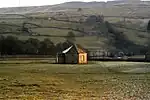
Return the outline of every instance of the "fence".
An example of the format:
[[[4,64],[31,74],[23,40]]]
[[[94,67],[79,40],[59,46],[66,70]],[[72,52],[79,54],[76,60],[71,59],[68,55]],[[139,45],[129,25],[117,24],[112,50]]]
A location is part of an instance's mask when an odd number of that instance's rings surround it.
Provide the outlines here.
[[[131,55],[129,56],[125,54],[122,52],[114,53],[102,50],[94,50],[96,51],[92,50],[90,51],[88,51],[88,60],[91,61],[129,61],[142,62],[146,62],[147,61],[145,57],[145,55]]]

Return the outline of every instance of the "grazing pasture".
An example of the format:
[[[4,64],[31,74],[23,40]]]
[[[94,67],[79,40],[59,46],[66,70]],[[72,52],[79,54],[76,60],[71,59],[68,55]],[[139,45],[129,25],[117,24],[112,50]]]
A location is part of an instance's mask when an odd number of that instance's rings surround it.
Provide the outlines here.
[[[17,100],[15,99],[24,100],[150,100],[150,63],[126,62],[89,62],[89,64],[81,65],[69,65],[61,64],[63,65],[56,64],[40,63],[36,63],[39,61],[33,62],[26,60],[26,64],[20,60],[17,64],[15,60],[11,61],[0,61],[0,99],[7,100]]]

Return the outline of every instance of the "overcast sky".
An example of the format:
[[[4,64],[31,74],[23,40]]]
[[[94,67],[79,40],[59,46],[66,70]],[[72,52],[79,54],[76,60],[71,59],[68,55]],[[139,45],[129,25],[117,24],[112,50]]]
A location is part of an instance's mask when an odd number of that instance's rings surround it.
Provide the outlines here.
[[[57,4],[65,2],[74,1],[72,0],[1,0],[0,5],[0,7],[9,7],[24,6],[31,6],[46,5],[50,5]],[[95,1],[113,1],[111,0],[75,0],[78,1],[82,1],[86,2]]]

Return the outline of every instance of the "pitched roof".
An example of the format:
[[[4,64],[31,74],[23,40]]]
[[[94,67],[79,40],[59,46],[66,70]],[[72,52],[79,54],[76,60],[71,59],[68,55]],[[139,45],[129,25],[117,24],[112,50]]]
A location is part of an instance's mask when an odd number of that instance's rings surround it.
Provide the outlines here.
[[[78,53],[86,53],[86,52],[82,47],[81,45],[77,44],[75,44],[76,49]]]
[[[78,44],[73,44],[73,45],[61,52],[63,53],[67,53],[68,52],[73,48],[76,48],[74,49],[78,52],[76,53],[86,53],[86,51]]]
[[[71,48],[74,46],[70,46],[70,47],[63,51],[62,52],[62,53],[66,53],[71,50]]]

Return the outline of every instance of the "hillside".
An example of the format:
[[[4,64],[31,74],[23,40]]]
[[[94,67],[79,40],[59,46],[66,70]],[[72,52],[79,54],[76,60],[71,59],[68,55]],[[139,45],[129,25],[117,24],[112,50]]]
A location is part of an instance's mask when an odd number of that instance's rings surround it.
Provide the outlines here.
[[[69,18],[63,15],[61,16],[57,16],[53,19],[43,19],[43,17],[32,17],[38,19],[17,18],[16,16],[9,16],[8,18],[4,17],[6,18],[1,17],[0,27],[1,33],[1,35],[7,36],[10,35],[16,36],[20,39],[27,39],[32,37],[33,38],[37,38],[41,40],[48,37],[49,38],[56,44],[60,42],[64,42],[66,40],[65,36],[67,36],[68,32],[72,31],[75,34],[76,38],[76,43],[80,44],[86,48],[99,48],[109,50],[114,50],[118,49],[119,50],[132,51],[137,50],[137,52],[141,52],[138,50],[146,47],[147,41],[150,35],[146,33],[146,23],[143,27],[138,24],[143,22],[141,21],[135,21],[137,22],[132,21],[132,22],[128,20],[124,23],[121,21],[111,22],[113,21],[105,19],[101,16],[91,15],[87,17],[81,17]],[[81,24],[80,22],[81,18],[82,18]],[[122,26],[124,27],[119,27]]]
[[[17,36],[20,40],[25,40],[32,37],[41,40],[45,38],[49,38],[56,44],[65,41],[67,36],[68,32],[72,31],[75,35],[76,40],[75,42],[81,45],[86,48],[99,48],[107,50],[122,50],[127,52],[131,52],[133,51],[139,53],[144,51],[148,43],[149,35],[146,31],[147,24],[149,19],[148,18],[144,19],[136,19],[140,16],[147,17],[149,16],[147,12],[149,10],[148,7],[140,7],[139,9],[139,4],[131,4],[135,6],[124,5],[116,6],[114,2],[106,2],[108,3],[100,2],[91,2],[87,3],[83,2],[69,2],[65,3],[51,6],[31,7],[11,8],[1,8],[0,11],[1,15],[0,16],[0,30],[1,30],[0,34],[6,36],[10,35]],[[117,17],[121,14],[119,12],[121,11],[123,15],[121,16],[127,16],[131,10],[134,9],[134,13],[130,13],[127,18]],[[5,13],[11,13],[9,12],[13,13],[8,15]]]
[[[37,13],[42,12],[40,13],[49,12],[76,12],[78,8],[82,8],[84,13],[87,14],[96,14],[111,15],[109,16],[116,15],[120,16],[125,15],[140,15],[149,16],[150,8],[149,10],[150,4],[150,2],[146,1],[145,2],[143,1],[137,3],[133,3],[129,2],[130,3],[125,3],[122,1],[110,1],[108,2],[68,2],[60,4],[54,5],[37,6],[25,7],[16,7],[4,8],[0,8],[0,14],[8,13],[15,14],[13,13],[18,14],[33,13]]]

